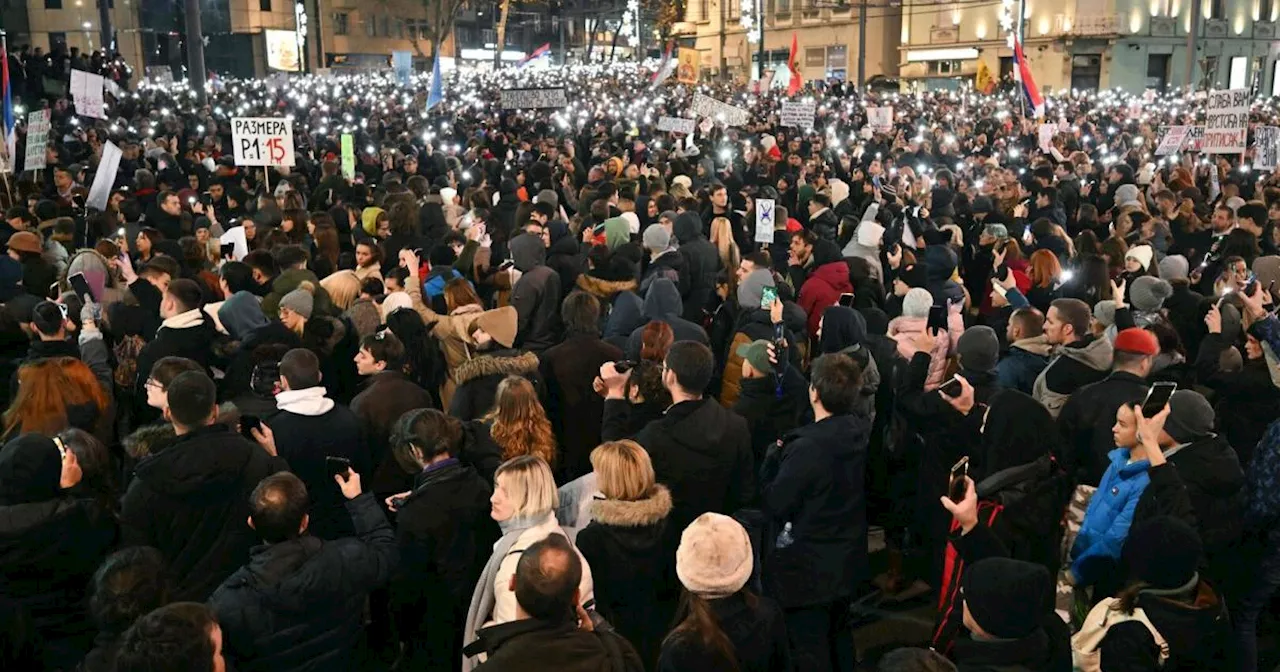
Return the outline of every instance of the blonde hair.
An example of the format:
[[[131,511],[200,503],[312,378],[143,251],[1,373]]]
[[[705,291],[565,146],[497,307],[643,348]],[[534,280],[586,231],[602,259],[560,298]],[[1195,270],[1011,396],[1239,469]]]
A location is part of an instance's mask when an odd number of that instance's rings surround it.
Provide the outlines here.
[[[651,494],[655,486],[655,474],[648,452],[633,440],[618,440],[604,443],[595,448],[590,455],[590,460],[597,479],[598,488],[608,499],[634,501],[646,498]]]
[[[736,289],[736,275],[733,271],[737,269],[740,259],[740,252],[733,235],[731,223],[727,218],[717,217],[712,220],[710,231],[710,241],[715,246],[723,268],[729,269],[728,278],[731,289]]]
[[[320,281],[321,287],[325,289],[334,305],[341,310],[346,311],[359,296],[362,284],[360,279],[353,270],[338,270]]]
[[[559,505],[558,493],[550,467],[547,462],[538,457],[527,455],[511,458],[500,465],[495,473],[495,484],[501,485],[513,504],[515,516],[539,516],[554,511]]]

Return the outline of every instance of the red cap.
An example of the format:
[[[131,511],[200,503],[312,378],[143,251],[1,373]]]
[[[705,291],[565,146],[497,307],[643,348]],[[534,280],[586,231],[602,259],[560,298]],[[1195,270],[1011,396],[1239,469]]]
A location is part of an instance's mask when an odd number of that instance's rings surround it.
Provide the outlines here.
[[[1140,328],[1133,327],[1122,330],[1118,333],[1114,343],[1114,351],[1124,352],[1149,356],[1153,356],[1159,354],[1159,344],[1155,335],[1150,332]]]
[[[789,233],[794,233],[803,230],[803,226],[801,224],[797,219],[793,218],[788,218],[786,225],[786,231]]]

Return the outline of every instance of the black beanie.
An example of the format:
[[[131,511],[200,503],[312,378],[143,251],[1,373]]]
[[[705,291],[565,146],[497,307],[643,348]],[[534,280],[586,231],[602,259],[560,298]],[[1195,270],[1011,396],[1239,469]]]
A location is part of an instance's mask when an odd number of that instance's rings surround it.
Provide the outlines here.
[[[1052,583],[1047,570],[1038,564],[1004,558],[988,558],[968,566],[962,578],[964,599],[973,621],[991,636],[1004,639],[1017,639],[1028,636],[1040,627],[1041,618],[1049,611],[1046,601],[1052,590]]]
[[[1203,550],[1201,541],[1195,529],[1179,519],[1168,516],[1158,516],[1145,521],[1131,528],[1122,549],[1122,559],[1129,581],[1140,581],[1158,589],[1177,589],[1189,583],[1196,574]]]
[[[47,501],[56,498],[60,490],[61,472],[61,454],[52,439],[32,433],[20,436],[6,443],[0,451],[0,503],[12,505]]]
[[[927,284],[927,270],[925,264],[921,263],[917,263],[913,265],[903,267],[898,273],[898,279],[900,280],[910,288],[924,288]]]

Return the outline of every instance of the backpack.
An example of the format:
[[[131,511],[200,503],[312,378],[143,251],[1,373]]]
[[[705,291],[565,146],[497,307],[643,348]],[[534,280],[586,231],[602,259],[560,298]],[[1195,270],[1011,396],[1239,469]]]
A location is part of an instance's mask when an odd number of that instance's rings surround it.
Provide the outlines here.
[[[1148,618],[1143,609],[1135,607],[1132,613],[1128,614],[1112,608],[1116,600],[1112,598],[1106,598],[1100,602],[1090,611],[1081,628],[1071,639],[1073,664],[1073,669],[1083,672],[1099,672],[1101,663],[1100,645],[1111,627],[1117,624],[1127,622],[1138,622],[1147,628],[1160,651],[1159,664],[1162,668],[1169,658],[1169,645]]]

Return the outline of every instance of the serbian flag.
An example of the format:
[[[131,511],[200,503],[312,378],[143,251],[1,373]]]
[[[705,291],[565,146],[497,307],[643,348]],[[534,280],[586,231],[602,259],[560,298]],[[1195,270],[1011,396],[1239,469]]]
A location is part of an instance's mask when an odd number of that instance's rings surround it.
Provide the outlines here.
[[[517,68],[521,67],[536,59],[549,55],[550,51],[550,43],[546,43],[528,55],[517,64]]]
[[[2,124],[0,128],[3,132],[4,151],[9,160],[2,162],[13,171],[16,135],[15,131],[16,124],[13,107],[13,97],[7,55],[7,39],[0,36],[0,120]]]
[[[672,55],[674,44],[674,40],[670,40],[667,44],[660,66],[654,75],[651,81],[651,89],[656,87],[672,75],[676,68],[676,62]]]
[[[799,92],[802,87],[802,78],[798,69],[798,46],[796,33],[794,31],[788,61],[788,69],[790,73],[787,95],[792,96]]]
[[[1015,71],[1021,83],[1024,92],[1033,111],[1035,117],[1043,117],[1045,113],[1045,103],[1034,81],[1021,44],[1021,42],[1013,35],[1014,45],[1014,55],[1017,67]]]

